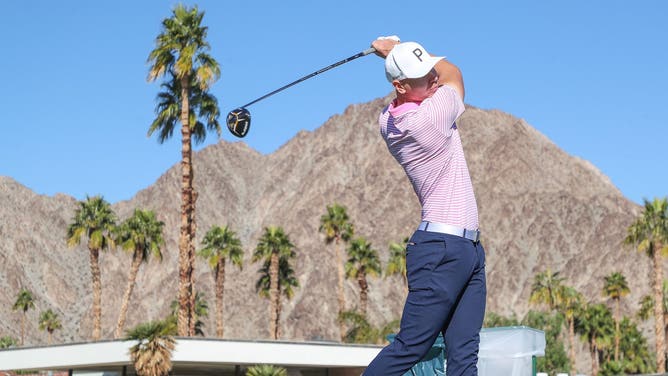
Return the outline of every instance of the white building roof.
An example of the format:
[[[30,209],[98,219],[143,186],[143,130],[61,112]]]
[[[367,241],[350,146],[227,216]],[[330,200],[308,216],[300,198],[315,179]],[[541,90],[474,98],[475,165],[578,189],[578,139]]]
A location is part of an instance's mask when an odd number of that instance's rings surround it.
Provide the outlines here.
[[[190,338],[178,338],[172,358],[173,365],[183,364],[207,366],[269,364],[288,367],[295,366],[326,368],[345,367],[366,367],[382,348],[381,346],[356,345],[320,342],[243,341]],[[0,350],[0,370],[30,370],[71,369],[130,365],[129,349],[137,341],[122,341],[118,340],[28,348],[19,348]]]

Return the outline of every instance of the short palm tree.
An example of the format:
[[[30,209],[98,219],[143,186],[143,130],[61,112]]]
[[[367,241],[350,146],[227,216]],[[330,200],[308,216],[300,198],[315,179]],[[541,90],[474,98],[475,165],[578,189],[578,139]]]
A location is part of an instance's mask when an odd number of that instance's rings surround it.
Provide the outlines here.
[[[559,276],[559,272],[553,272],[548,268],[546,271],[536,274],[532,285],[529,303],[537,305],[546,305],[550,311],[554,311],[557,307],[559,303],[562,283],[564,279]]]
[[[287,235],[281,227],[271,226],[265,228],[253,255],[252,262],[263,261],[268,267],[267,273],[269,278],[270,319],[270,333],[273,339],[278,339],[279,335],[280,297],[281,282],[280,279],[280,263],[281,259],[289,260],[295,257],[294,246]],[[262,288],[259,291],[262,296]],[[261,275],[260,280],[263,280]]]
[[[138,342],[135,345],[131,346],[129,350],[131,360],[138,376],[167,376],[172,367],[171,360],[173,352],[175,348],[175,340],[173,336],[176,334],[176,328],[173,321],[166,320],[162,321],[153,321],[140,324],[127,332],[125,340],[133,340]]]
[[[588,346],[590,351],[592,362],[592,376],[598,375],[600,364],[601,352],[612,343],[614,334],[614,322],[610,310],[603,304],[588,304],[576,318],[575,327],[577,331]]]
[[[389,245],[389,250],[390,254],[386,268],[385,276],[389,276],[397,274],[401,275],[405,294],[409,293],[408,292],[408,288],[406,264],[406,250],[407,244],[409,239],[406,237],[400,245],[400,243],[392,242]]]
[[[67,243],[70,248],[79,245],[83,238],[87,239],[87,246],[89,251],[93,293],[93,331],[92,340],[99,340],[101,336],[101,289],[101,274],[99,264],[99,259],[100,251],[115,248],[115,242],[112,235],[116,227],[116,217],[109,203],[100,196],[87,197],[85,201],[78,202],[78,207],[75,212],[72,222],[68,227],[67,234]]]
[[[340,314],[338,319],[347,323],[350,328],[346,333],[344,340],[344,342],[351,343],[376,344],[384,344],[388,335],[397,332],[399,328],[400,320],[394,320],[380,327],[375,327],[370,324],[366,317],[354,311],[347,311]]]
[[[137,209],[135,209],[133,215],[122,223],[118,228],[116,232],[116,241],[123,249],[132,253],[132,262],[126,290],[122,302],[116,328],[115,337],[120,338],[122,334],[127,314],[129,302],[136,282],[136,278],[140,267],[142,263],[147,263],[151,255],[157,258],[161,261],[162,257],[161,247],[164,247],[163,231],[164,223],[158,220],[154,212]]]
[[[8,336],[4,336],[0,338],[0,349],[6,349],[12,347],[17,346],[18,342],[14,337]]]
[[[668,199],[664,198],[651,201],[645,200],[643,212],[628,228],[625,243],[632,245],[640,251],[645,253],[652,261],[653,271],[653,281],[652,288],[654,300],[654,309],[656,345],[657,373],[665,373],[665,326],[662,299],[662,293],[663,269],[662,256],[668,252]]]
[[[603,295],[611,299],[615,302],[615,313],[614,317],[615,323],[615,345],[614,360],[619,361],[620,330],[620,304],[621,298],[629,294],[630,292],[627,281],[621,272],[615,272],[605,277],[605,281],[603,291]]]
[[[196,292],[195,297],[195,336],[205,336],[204,329],[205,324],[202,318],[208,318],[208,303],[206,300],[204,293]],[[178,300],[173,300],[170,305],[171,312],[165,320],[173,324],[174,328],[178,327],[177,326],[177,319],[179,307]]]
[[[183,336],[194,334],[194,280],[195,248],[194,241],[196,233],[195,216],[195,204],[197,195],[193,185],[194,173],[192,158],[192,140],[193,134],[203,140],[205,129],[214,130],[220,135],[220,126],[218,122],[219,111],[215,98],[207,94],[207,99],[213,99],[204,104],[202,96],[220,76],[220,65],[208,52],[211,48],[206,40],[208,27],[202,26],[203,12],[199,12],[196,6],[189,8],[180,4],[174,8],[172,17],[164,19],[162,23],[162,30],[156,39],[156,46],[149,54],[148,61],[150,66],[148,80],[153,81],[168,75],[168,93],[171,89],[171,99],[166,102],[160,97],[156,111],[158,115],[149,130],[148,135],[159,130],[161,142],[170,137],[179,119],[181,128],[182,179],[181,184],[181,219],[179,243],[179,309],[178,322],[179,334]],[[206,125],[195,120],[198,116],[204,118]],[[198,104],[199,110],[195,108]]]
[[[205,259],[214,272],[214,276],[216,303],[216,333],[218,338],[223,338],[224,332],[223,318],[225,271],[227,260],[241,269],[243,264],[243,249],[240,241],[235,232],[228,227],[212,226],[205,236],[202,242],[203,248],[198,252],[199,256]]]
[[[562,285],[560,288],[557,310],[564,315],[568,327],[570,371],[572,376],[576,375],[576,368],[575,364],[576,360],[575,345],[575,318],[582,312],[584,303],[584,298],[578,291],[571,287]]]
[[[360,313],[365,317],[367,312],[368,294],[369,288],[367,278],[368,276],[377,277],[382,273],[378,253],[364,237],[358,237],[352,241],[347,250],[348,258],[345,267],[347,277],[357,279],[360,290]]]
[[[48,311],[44,311],[40,314],[39,323],[39,329],[48,331],[48,344],[51,345],[52,343],[52,336],[54,331],[62,328],[62,326],[58,315],[50,309],[46,310]]]
[[[13,306],[13,310],[16,311],[20,310],[22,312],[21,323],[21,340],[20,345],[23,346],[24,345],[25,331],[25,326],[26,318],[28,310],[35,308],[34,299],[32,294],[28,289],[22,288],[18,294],[15,302]]]
[[[354,227],[350,220],[345,207],[335,202],[332,206],[327,206],[327,213],[321,216],[319,231],[324,233],[326,245],[334,243],[335,247],[335,258],[337,269],[337,290],[339,309],[339,314],[346,310],[344,283],[345,276],[343,250],[340,244],[342,240],[345,244],[352,239],[354,232]],[[340,323],[340,333],[342,340],[345,333],[345,327],[343,323]]]
[[[288,372],[285,368],[279,367],[272,365],[255,365],[247,370],[246,376],[288,376]]]

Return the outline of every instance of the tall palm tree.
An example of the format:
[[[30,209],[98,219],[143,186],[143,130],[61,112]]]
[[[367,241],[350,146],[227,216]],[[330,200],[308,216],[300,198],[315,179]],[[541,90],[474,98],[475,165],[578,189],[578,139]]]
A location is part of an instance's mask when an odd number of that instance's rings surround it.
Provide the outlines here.
[[[110,204],[100,196],[87,197],[85,201],[79,201],[72,222],[68,227],[67,234],[67,243],[70,248],[79,245],[84,236],[87,240],[87,247],[89,251],[89,255],[93,289],[93,323],[94,325],[92,339],[99,340],[101,335],[101,274],[99,264],[99,257],[100,251],[115,248],[115,242],[113,236],[116,226],[116,216],[112,210]]]
[[[345,265],[346,276],[350,278],[356,278],[360,289],[360,313],[365,317],[367,312],[368,292],[369,288],[367,278],[369,276],[375,277],[380,275],[382,271],[377,251],[371,247],[372,245],[363,237],[358,237],[352,241],[347,250],[348,259]]]
[[[529,302],[532,304],[541,305],[546,305],[550,311],[554,311],[559,303],[560,296],[559,296],[562,291],[561,285],[562,287],[563,278],[559,276],[559,272],[552,272],[549,267],[546,271],[539,273],[534,277],[534,281],[532,285],[530,298]]]
[[[138,342],[135,345],[131,346],[129,350],[131,360],[138,376],[167,376],[172,367],[171,360],[176,343],[174,337],[176,330],[174,323],[167,320],[162,321],[153,321],[140,324],[127,332],[125,340],[133,340]]]
[[[270,332],[273,339],[278,339],[279,334],[278,323],[280,312],[280,260],[285,259],[289,260],[295,257],[294,245],[281,227],[271,226],[265,228],[253,255],[252,262],[263,260],[268,267],[269,283],[270,315]]]
[[[40,314],[39,323],[39,329],[48,331],[48,344],[51,345],[52,343],[52,336],[54,331],[62,328],[61,322],[58,315],[50,309],[46,310],[48,311],[44,311]]]
[[[592,376],[597,376],[599,371],[601,354],[602,350],[611,344],[614,334],[614,321],[611,313],[607,306],[603,304],[588,304],[576,318],[575,326],[577,331],[588,345],[590,351],[592,362]]]
[[[630,292],[627,281],[621,272],[614,272],[605,277],[605,281],[603,291],[604,296],[612,299],[615,303],[615,313],[614,317],[615,323],[615,341],[614,360],[619,361],[620,328],[620,304],[621,298],[629,294]]]
[[[232,264],[237,266],[242,270],[243,258],[243,251],[241,243],[235,232],[226,225],[225,227],[213,226],[206,234],[202,242],[203,248],[199,251],[198,255],[206,260],[214,272],[216,304],[216,323],[217,337],[222,338],[224,334],[223,315],[224,288],[226,261],[228,258]]]
[[[195,215],[195,204],[197,195],[193,185],[194,175],[192,159],[192,135],[204,139],[204,129],[215,130],[220,134],[220,126],[217,120],[219,113],[216,100],[203,101],[202,96],[220,76],[220,65],[208,52],[211,48],[206,40],[208,28],[201,25],[204,14],[195,6],[191,8],[178,4],[173,10],[172,17],[163,20],[161,33],[157,36],[155,48],[149,54],[148,61],[150,65],[148,78],[150,82],[169,75],[168,93],[171,89],[172,102],[181,104],[170,105],[160,97],[156,110],[158,115],[148,131],[149,137],[155,130],[160,130],[160,142],[172,135],[177,116],[180,121],[182,141],[181,221],[179,243],[179,308],[178,323],[179,335],[194,335],[194,275],[195,253],[194,239],[196,234]],[[201,123],[195,121],[193,106],[198,105],[197,100],[202,100],[199,104],[200,112],[196,115],[205,117],[206,127]]]
[[[409,239],[406,237],[401,244],[392,241],[389,245],[390,256],[389,257],[385,275],[388,276],[398,274],[400,274],[403,282],[404,292],[406,295],[408,292],[408,288],[406,264],[406,247]]]
[[[665,326],[662,299],[662,284],[663,276],[662,257],[668,250],[668,198],[650,200],[644,200],[644,208],[642,213],[628,229],[624,243],[634,245],[641,252],[645,253],[652,260],[653,270],[653,284],[656,348],[657,370],[660,374],[665,372]]]
[[[563,314],[566,320],[568,328],[570,370],[571,376],[575,376],[576,372],[575,363],[576,359],[575,346],[575,319],[582,310],[584,302],[584,298],[578,291],[571,287],[562,285],[558,294],[559,297],[557,307],[558,311]]]
[[[34,299],[32,294],[28,289],[22,288],[18,294],[16,301],[13,306],[14,311],[20,310],[22,312],[21,325],[21,340],[20,345],[23,346],[24,344],[25,330],[25,323],[28,310],[35,308]]]
[[[294,296],[294,288],[300,287],[298,281],[295,275],[294,270],[290,264],[290,259],[287,257],[279,257],[279,297],[282,296],[289,300]],[[270,298],[270,289],[271,283],[270,270],[271,264],[270,260],[265,260],[263,267],[257,272],[261,275],[256,284],[256,290],[262,298]],[[276,322],[279,324],[282,310],[282,300],[279,298],[277,305]],[[280,328],[277,323],[277,330],[276,339],[280,337],[281,333]]]
[[[132,262],[127,285],[120,310],[115,335],[116,339],[121,337],[127,314],[128,306],[136,281],[137,274],[142,263],[147,263],[151,255],[157,258],[161,261],[162,257],[161,249],[164,245],[163,232],[164,222],[157,220],[155,212],[135,209],[133,215],[122,223],[117,230],[116,237],[116,241],[124,250],[132,252]]]
[[[342,241],[346,243],[353,237],[354,231],[354,227],[350,220],[345,207],[335,202],[332,206],[327,206],[327,213],[321,216],[319,231],[324,233],[326,245],[334,243],[335,247],[335,257],[337,269],[337,290],[339,309],[339,315],[346,310],[344,283],[345,276],[343,250],[340,243]],[[345,333],[345,327],[343,322],[340,322],[340,335],[343,340]]]

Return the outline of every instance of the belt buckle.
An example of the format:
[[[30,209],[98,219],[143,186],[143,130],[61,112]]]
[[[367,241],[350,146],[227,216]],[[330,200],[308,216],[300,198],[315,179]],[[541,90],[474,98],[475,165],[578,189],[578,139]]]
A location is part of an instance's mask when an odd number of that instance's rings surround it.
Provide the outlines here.
[[[475,243],[479,242],[480,236],[480,232],[475,230],[471,230],[465,229],[464,232],[464,237],[474,242]],[[471,237],[467,236],[471,233]]]

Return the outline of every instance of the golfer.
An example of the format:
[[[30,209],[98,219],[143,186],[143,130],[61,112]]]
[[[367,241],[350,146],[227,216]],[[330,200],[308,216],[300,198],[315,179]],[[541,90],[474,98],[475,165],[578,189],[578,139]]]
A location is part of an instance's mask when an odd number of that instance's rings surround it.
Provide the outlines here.
[[[390,152],[405,171],[422,206],[422,221],[407,244],[406,261],[409,290],[402,315],[399,332],[392,343],[385,347],[370,364],[363,375],[370,376],[399,376],[405,373],[429,351],[439,333],[443,333],[446,349],[446,376],[477,375],[477,357],[479,346],[479,334],[484,316],[486,297],[485,254],[479,239],[477,205],[458,130],[455,121],[464,111],[464,87],[461,70],[443,58],[431,56],[420,44],[413,42],[400,43],[395,39],[380,38],[372,42],[377,54],[385,59],[385,74],[395,89],[396,97],[381,113],[379,118],[380,132]]]

